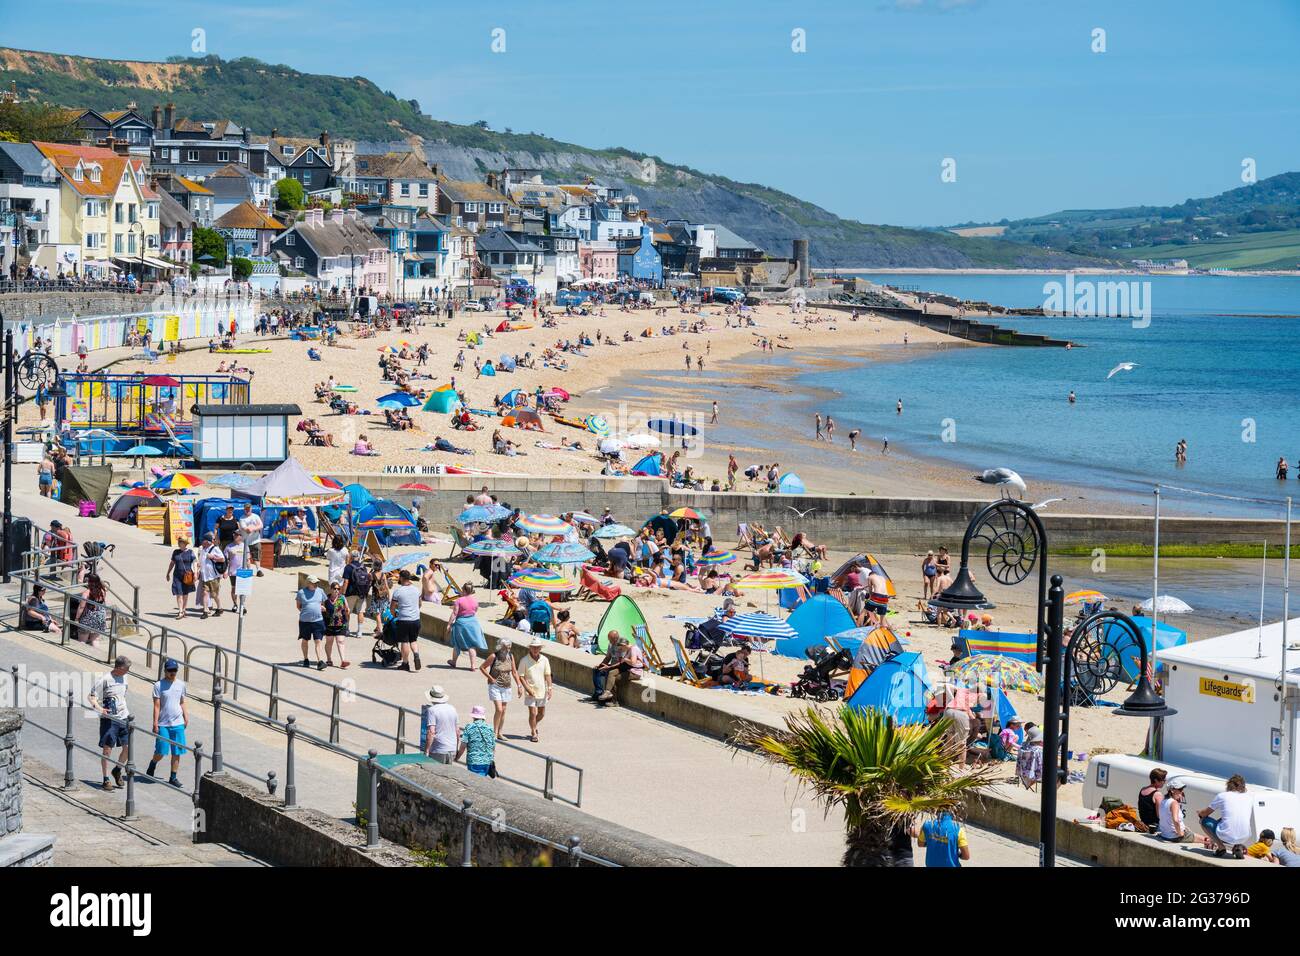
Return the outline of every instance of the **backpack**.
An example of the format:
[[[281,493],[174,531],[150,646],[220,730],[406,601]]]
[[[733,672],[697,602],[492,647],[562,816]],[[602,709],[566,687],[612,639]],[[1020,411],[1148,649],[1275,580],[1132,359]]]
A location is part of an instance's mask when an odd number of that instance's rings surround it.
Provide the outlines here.
[[[550,620],[550,605],[546,602],[539,599],[531,603],[528,610],[528,619],[530,623],[535,624],[545,623],[549,624]]]
[[[364,564],[354,567],[352,579],[355,590],[360,594],[364,594],[368,592],[372,583],[372,575],[369,569]]]

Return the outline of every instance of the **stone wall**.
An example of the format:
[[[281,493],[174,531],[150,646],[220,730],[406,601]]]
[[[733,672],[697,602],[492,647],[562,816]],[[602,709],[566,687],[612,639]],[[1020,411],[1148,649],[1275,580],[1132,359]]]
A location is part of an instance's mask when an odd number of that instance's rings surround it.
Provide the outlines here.
[[[90,292],[45,292],[41,293],[12,293],[0,294],[0,313],[6,322],[31,320],[44,321],[88,316],[130,314],[152,310],[155,296],[138,293]]]
[[[578,837],[582,851],[623,866],[658,867],[725,866],[721,861],[595,817],[561,803],[546,800],[502,782],[476,775],[458,765],[405,765],[400,772],[414,783],[454,803],[452,808],[430,798],[403,780],[382,775],[379,787],[379,827],[382,836],[405,846],[442,850],[449,865],[458,865],[463,855],[465,818],[458,808],[468,799],[474,811],[500,822],[496,825],[472,823],[471,850],[474,866],[501,866],[570,865],[567,854],[511,832],[507,827],[517,828],[567,847],[571,837]]]
[[[364,848],[365,834],[360,828],[310,808],[284,809],[282,797],[273,796],[228,774],[208,775],[201,777],[198,806],[201,816],[196,841],[229,844],[277,866],[338,867],[386,867],[415,865],[415,857],[403,847],[382,840],[379,849],[369,851]]]
[[[23,796],[21,732],[23,717],[20,711],[13,709],[0,709],[0,868],[47,866],[52,865],[54,837],[48,834],[23,833]]]

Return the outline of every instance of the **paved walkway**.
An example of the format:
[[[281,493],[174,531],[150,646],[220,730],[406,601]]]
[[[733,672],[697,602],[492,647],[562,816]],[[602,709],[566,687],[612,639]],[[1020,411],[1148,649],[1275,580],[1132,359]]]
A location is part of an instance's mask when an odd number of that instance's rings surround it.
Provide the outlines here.
[[[557,687],[538,745],[526,742],[526,711],[515,701],[506,722],[506,738],[529,751],[553,755],[585,769],[582,809],[599,816],[739,865],[837,865],[843,849],[843,817],[837,812],[828,816],[787,774],[721,742],[624,709],[594,710],[577,692]],[[354,691],[417,710],[431,684],[443,685],[464,719],[473,704],[488,705],[483,676],[447,666],[445,648],[423,641],[424,671],[409,673],[370,666],[371,639],[350,641],[351,670],[298,668],[294,572],[270,571],[256,580],[242,635],[245,652],[279,665],[279,693],[295,702],[280,704],[280,720],[293,713],[303,730],[327,737],[329,721],[306,708],[328,712],[334,686],[340,687],[342,717],[380,730],[385,737],[344,725],[340,742],[355,752],[393,752],[396,717],[393,707],[356,697]],[[154,535],[102,519],[79,519],[64,505],[39,498],[33,491],[14,491],[14,511],[43,526],[56,517],[70,526],[76,541],[110,538],[117,546],[113,562],[141,586],[141,615],[161,628],[179,625],[184,631],[233,650],[238,619],[232,614],[177,622],[164,574],[170,551]],[[342,758],[299,745],[299,802],[350,818],[355,791],[355,766]],[[283,735],[250,721],[234,717],[224,722],[226,759],[259,775],[275,767],[283,778]],[[70,650],[43,645],[35,634],[9,634],[0,639],[0,665],[22,652],[40,666],[90,666]],[[1018,843],[976,834],[977,858],[1033,866],[1036,851]],[[499,748],[496,760],[503,773],[541,785],[545,763],[525,753]],[[136,660],[131,712],[148,714],[148,676],[142,652],[123,649]],[[263,691],[270,687],[270,668],[246,662],[239,676],[244,683]],[[196,706],[193,739],[210,740],[207,706]],[[577,779],[563,768],[556,768],[556,791],[573,796]],[[15,468],[15,485],[35,488],[34,467]],[[244,688],[239,703],[265,709],[266,696]],[[191,681],[197,694],[207,697],[209,681],[195,673]],[[408,719],[407,740],[417,740],[416,720]],[[210,667],[211,653],[197,652],[194,661]],[[183,651],[174,635],[169,646],[173,657]]]

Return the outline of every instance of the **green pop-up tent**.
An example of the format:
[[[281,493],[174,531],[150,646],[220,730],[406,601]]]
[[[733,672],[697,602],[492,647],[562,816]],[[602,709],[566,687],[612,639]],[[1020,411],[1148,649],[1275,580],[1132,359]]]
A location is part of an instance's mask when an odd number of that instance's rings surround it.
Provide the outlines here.
[[[597,629],[596,647],[600,653],[606,653],[609,648],[608,636],[611,631],[618,631],[621,636],[630,640],[633,638],[634,628],[647,626],[646,619],[637,604],[629,596],[621,595],[610,603],[601,619]]]

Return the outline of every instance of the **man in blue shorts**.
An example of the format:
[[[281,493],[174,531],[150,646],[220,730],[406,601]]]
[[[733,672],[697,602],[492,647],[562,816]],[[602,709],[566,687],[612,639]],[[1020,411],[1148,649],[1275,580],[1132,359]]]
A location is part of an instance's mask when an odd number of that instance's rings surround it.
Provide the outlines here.
[[[179,788],[182,784],[178,777],[180,761],[186,747],[186,729],[188,718],[186,697],[187,684],[177,678],[178,662],[169,658],[164,665],[165,678],[153,684],[153,732],[158,735],[154,752],[147,769],[148,776],[153,777],[159,762],[166,756],[170,756],[170,775],[168,783]]]

